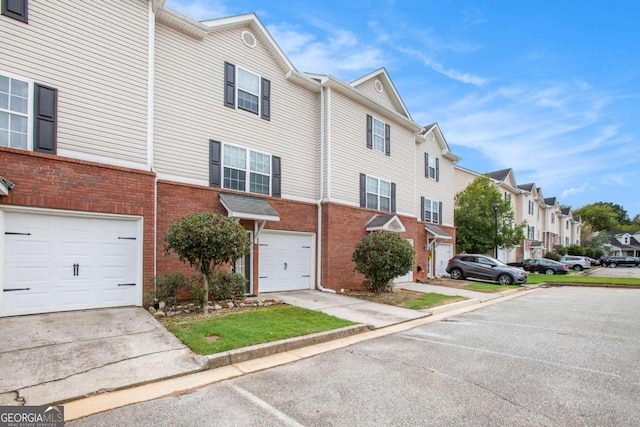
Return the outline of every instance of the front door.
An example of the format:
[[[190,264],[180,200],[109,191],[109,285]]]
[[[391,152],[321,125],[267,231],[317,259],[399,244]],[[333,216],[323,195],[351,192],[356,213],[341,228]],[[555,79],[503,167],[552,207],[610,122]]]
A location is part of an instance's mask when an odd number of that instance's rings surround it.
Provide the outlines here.
[[[237,259],[233,265],[232,270],[235,273],[241,274],[245,277],[246,281],[245,293],[250,296],[251,292],[251,267],[250,269],[251,261],[251,254],[249,253],[244,257]]]

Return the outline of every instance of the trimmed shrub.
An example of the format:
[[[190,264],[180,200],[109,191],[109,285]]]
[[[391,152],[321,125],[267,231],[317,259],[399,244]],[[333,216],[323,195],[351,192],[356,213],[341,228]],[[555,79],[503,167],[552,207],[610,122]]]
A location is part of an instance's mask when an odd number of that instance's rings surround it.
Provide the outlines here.
[[[559,254],[551,252],[547,252],[544,256],[544,258],[550,259],[556,261],[560,261],[561,257]]]
[[[355,270],[364,275],[366,279],[364,285],[368,290],[377,293],[388,292],[392,290],[392,279],[407,273],[412,269],[415,253],[411,244],[396,233],[385,231],[376,231],[365,236],[356,246],[352,259],[355,264]]]
[[[211,280],[211,299],[214,300],[242,299],[245,297],[246,285],[246,278],[241,274],[222,271],[213,276]]]

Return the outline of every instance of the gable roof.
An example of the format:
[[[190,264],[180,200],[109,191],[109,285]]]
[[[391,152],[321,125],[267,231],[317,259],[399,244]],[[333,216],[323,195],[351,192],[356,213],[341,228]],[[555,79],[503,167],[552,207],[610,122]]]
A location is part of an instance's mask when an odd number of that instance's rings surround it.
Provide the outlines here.
[[[526,184],[518,185],[518,188],[528,192],[533,192],[535,188],[535,183],[530,183]]]
[[[430,134],[433,135],[435,140],[440,146],[442,155],[455,163],[460,161],[460,157],[452,153],[437,122],[427,125],[423,127],[419,134],[425,137]]]
[[[505,181],[512,170],[511,168],[507,168],[509,169],[498,170],[500,171],[489,172],[488,175],[490,178],[499,181]]]
[[[406,106],[401,98],[385,68],[383,67],[349,83],[355,88],[356,88],[364,83],[375,79],[379,80],[385,89],[392,95],[391,98],[393,104],[398,110],[403,112],[406,117],[413,120]]]
[[[544,200],[545,204],[551,206],[555,206],[555,205],[557,201],[556,197],[551,197],[549,198],[545,198]]]
[[[202,40],[209,34],[235,27],[248,27],[253,35],[266,46],[281,69],[286,78],[308,89],[319,92],[320,84],[297,70],[281,49],[254,12],[247,14],[202,21],[198,21],[164,6],[164,0],[157,0],[159,4],[156,11],[156,20],[191,37]]]

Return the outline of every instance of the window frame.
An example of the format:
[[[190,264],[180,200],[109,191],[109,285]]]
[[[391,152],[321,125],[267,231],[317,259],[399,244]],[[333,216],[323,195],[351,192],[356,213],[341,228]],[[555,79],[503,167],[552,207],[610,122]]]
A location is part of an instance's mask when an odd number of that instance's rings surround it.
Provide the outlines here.
[[[21,14],[10,10],[8,8],[7,0],[2,0],[4,1],[0,1],[1,5],[0,6],[0,15],[28,24],[28,0],[21,0],[22,12]]]
[[[220,187],[224,189],[243,192],[251,194],[255,194],[269,196],[273,196],[273,179],[274,175],[273,164],[273,154],[234,144],[223,142],[221,146],[220,163],[221,161],[221,183]],[[244,150],[245,154],[245,164],[243,170],[237,166],[228,165],[224,158],[229,147],[236,149]],[[228,169],[244,172],[244,190],[230,187],[227,186],[225,172]],[[268,160],[269,174],[252,169],[251,158],[252,153],[263,156],[267,156]],[[267,177],[268,193],[251,191],[252,187],[252,175],[258,175],[263,177]]]
[[[424,200],[424,205],[423,207],[424,211],[423,216],[424,214],[424,221],[430,223],[441,224],[440,211],[440,207],[442,202],[434,199],[429,199],[425,197]]]
[[[259,116],[261,115],[262,82],[262,76],[247,69],[238,65],[235,65],[236,69],[235,71],[236,87],[236,108],[255,114]],[[259,93],[255,94],[243,88],[241,89],[240,85],[241,85],[239,76],[241,70],[245,73],[249,74],[257,78],[257,87]],[[240,105],[240,91],[256,97],[257,110],[255,111]]]
[[[386,150],[386,123],[374,116],[370,116],[372,117],[372,150],[376,151],[380,153],[385,154]],[[376,133],[376,123],[378,123],[380,128],[381,128],[382,134]],[[376,147],[376,142],[379,137],[380,147]]]
[[[8,145],[0,145],[0,146],[30,151],[34,151],[34,125],[35,91],[35,81],[7,72],[0,70],[0,76],[19,81],[27,84],[27,112],[26,114],[6,109],[0,108],[0,113],[5,113],[11,116],[25,117],[27,121],[26,143],[26,147],[11,147]]]
[[[365,175],[365,207],[368,209],[373,209],[386,212],[392,212],[392,196],[393,192],[392,187],[392,182],[387,180],[382,179],[371,175]],[[377,181],[376,189],[376,193],[369,192],[369,179]],[[388,184],[388,196],[381,194],[381,183],[385,183]],[[376,206],[374,207],[369,205],[369,195],[373,195],[376,196]],[[382,209],[381,204],[381,199],[383,198],[388,199],[388,209]]]

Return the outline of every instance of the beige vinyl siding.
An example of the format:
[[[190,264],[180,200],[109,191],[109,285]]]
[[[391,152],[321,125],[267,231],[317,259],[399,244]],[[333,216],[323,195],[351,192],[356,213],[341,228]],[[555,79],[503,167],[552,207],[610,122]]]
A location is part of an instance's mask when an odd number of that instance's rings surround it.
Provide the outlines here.
[[[161,24],[157,28],[155,68],[156,72],[154,134],[154,165],[158,173],[209,182],[209,139],[215,140],[265,152],[282,158],[282,195],[317,199],[319,166],[319,120],[318,95],[289,82],[270,51],[254,30],[250,30],[258,40],[257,47],[249,48],[241,41],[241,34],[247,27],[229,29],[209,34],[202,40],[193,39]],[[267,121],[252,113],[224,106],[223,100],[225,60],[271,81],[271,120]]]
[[[442,223],[448,225],[454,225],[454,200],[455,196],[454,175],[454,166],[453,162],[443,157],[438,142],[427,140],[427,142],[416,144],[416,195],[417,199],[416,206],[416,215],[421,218],[421,211],[420,197],[424,197],[431,200],[442,202]],[[439,181],[425,177],[425,153],[428,153],[430,158],[439,158]]]
[[[373,78],[356,86],[356,88],[364,93],[369,98],[379,104],[392,111],[394,111],[406,117],[406,113],[398,103],[388,85],[384,83],[386,79],[379,79]],[[378,92],[375,88],[375,82],[377,80],[383,85],[383,92]]]
[[[0,58],[0,70],[58,89],[58,149],[74,151],[105,157],[104,162],[109,164],[109,158],[146,164],[147,98],[147,57],[148,3],[141,0],[122,2],[88,2],[75,0],[71,1],[29,1],[29,24],[24,24],[4,17],[0,18],[0,31],[2,35],[2,54]]]
[[[353,102],[333,89],[331,95],[331,167],[330,171],[331,189],[331,198],[359,205],[360,196],[359,189],[359,174],[361,173],[396,183],[397,188],[396,199],[397,213],[413,214],[414,210],[413,192],[414,188],[414,133],[399,124],[377,114],[373,114],[366,108]],[[366,147],[366,118],[367,114],[384,121],[391,126],[391,157]]]

